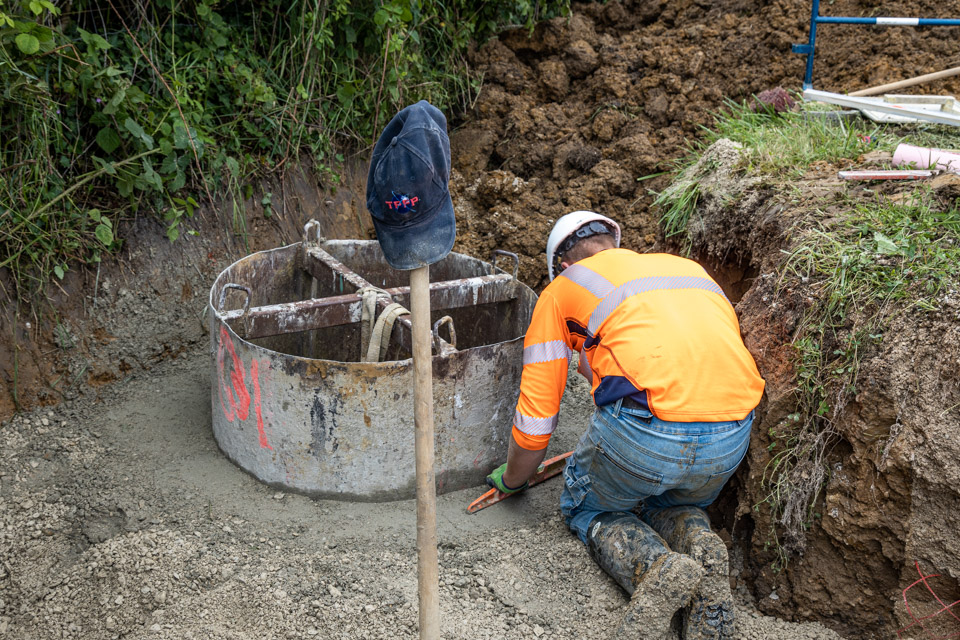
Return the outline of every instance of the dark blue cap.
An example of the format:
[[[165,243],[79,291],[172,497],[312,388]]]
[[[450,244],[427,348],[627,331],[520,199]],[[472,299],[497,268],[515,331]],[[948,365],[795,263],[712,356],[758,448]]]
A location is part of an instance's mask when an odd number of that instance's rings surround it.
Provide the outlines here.
[[[445,117],[436,107],[425,101],[421,101],[398,112],[385,128],[374,148],[367,183],[367,206],[371,214],[381,248],[388,263],[395,269],[410,270],[434,263],[445,257],[453,247],[456,233],[454,211],[449,192],[450,149]]]

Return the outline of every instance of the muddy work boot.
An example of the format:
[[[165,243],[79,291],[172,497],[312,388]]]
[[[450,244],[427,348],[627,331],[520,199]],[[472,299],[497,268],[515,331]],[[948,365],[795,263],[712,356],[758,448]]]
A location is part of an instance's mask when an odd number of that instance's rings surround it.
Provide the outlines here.
[[[730,589],[728,566],[728,552],[722,540],[711,531],[708,515],[701,508],[690,506],[679,506],[654,510],[644,513],[644,521],[651,525],[675,551],[688,555],[696,561],[703,570],[703,577],[689,607],[684,611],[683,640],[732,640],[735,635],[735,620],[732,594]]]
[[[661,640],[667,637],[673,615],[690,602],[703,572],[694,560],[684,555],[670,551],[660,536],[632,513],[624,512],[603,513],[592,520],[588,530],[588,546],[592,557],[619,585],[632,595],[631,601],[614,637],[618,639]]]

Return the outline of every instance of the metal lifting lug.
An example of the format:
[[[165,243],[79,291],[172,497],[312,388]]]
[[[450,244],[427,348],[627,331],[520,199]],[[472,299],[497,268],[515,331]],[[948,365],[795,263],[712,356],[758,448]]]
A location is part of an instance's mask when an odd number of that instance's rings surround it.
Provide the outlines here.
[[[318,246],[326,240],[321,234],[321,225],[317,220],[312,219],[304,225],[303,234],[303,245]]]
[[[433,344],[437,355],[445,355],[456,352],[456,345],[457,339],[453,320],[448,314],[437,320],[432,329]],[[449,334],[449,343],[445,344],[441,339],[439,334],[439,330],[442,325],[447,325]]]
[[[498,268],[496,262],[498,256],[504,256],[512,258],[514,262],[512,273],[513,280],[517,279],[520,262],[519,256],[515,253],[497,249],[492,252],[491,263],[495,270]]]

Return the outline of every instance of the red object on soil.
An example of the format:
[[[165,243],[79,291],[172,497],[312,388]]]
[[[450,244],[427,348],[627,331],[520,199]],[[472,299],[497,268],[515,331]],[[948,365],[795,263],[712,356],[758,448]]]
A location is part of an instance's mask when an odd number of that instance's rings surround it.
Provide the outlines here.
[[[756,98],[761,104],[771,106],[776,113],[792,110],[796,103],[786,90],[778,86],[776,88],[764,91],[757,95]]]
[[[960,631],[943,635],[929,635],[936,632],[926,627],[924,622],[929,623],[934,619],[946,614],[952,617],[956,624],[960,624],[960,607],[960,599],[950,604],[945,603],[929,584],[928,579],[941,576],[938,574],[931,574],[925,575],[920,568],[919,563],[915,561],[915,566],[920,577],[906,588],[902,592],[905,607],[913,622],[909,625],[897,631],[898,639],[905,632],[918,625],[931,638],[935,640],[943,640],[960,637]],[[936,603],[941,607],[930,614],[922,616],[915,612],[911,606],[908,596],[909,591],[920,584],[924,586]],[[950,623],[950,627],[955,626]]]

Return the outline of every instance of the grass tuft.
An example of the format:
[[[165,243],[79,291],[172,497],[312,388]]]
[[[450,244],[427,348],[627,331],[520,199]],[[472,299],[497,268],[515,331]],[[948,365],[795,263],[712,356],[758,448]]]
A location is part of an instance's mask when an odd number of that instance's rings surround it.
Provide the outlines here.
[[[801,176],[809,166],[817,162],[835,163],[847,159],[851,159],[866,151],[877,138],[880,128],[861,118],[845,124],[842,120],[835,122],[820,115],[816,112],[804,110],[777,114],[767,110],[754,111],[750,104],[738,104],[727,100],[726,110],[716,115],[714,127],[705,130],[705,144],[709,145],[721,138],[728,138],[740,143],[744,148],[745,171],[794,178]]]
[[[658,194],[653,203],[654,207],[659,208],[662,212],[660,220],[665,236],[669,238],[685,233],[690,218],[696,210],[700,195],[699,183],[695,180],[676,180],[663,191]]]

